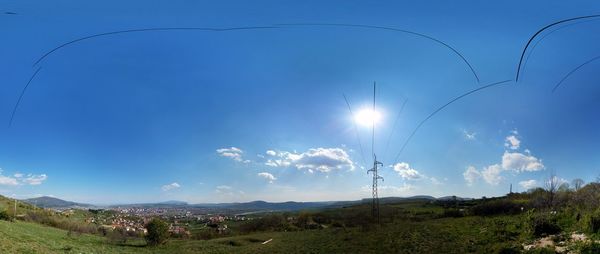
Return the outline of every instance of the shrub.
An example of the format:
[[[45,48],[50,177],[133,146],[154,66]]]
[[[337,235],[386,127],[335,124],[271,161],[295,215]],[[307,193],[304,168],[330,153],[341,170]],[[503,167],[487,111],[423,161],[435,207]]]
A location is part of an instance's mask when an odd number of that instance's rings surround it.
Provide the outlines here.
[[[506,244],[499,246],[494,252],[494,253],[503,254],[516,254],[521,253],[520,247],[507,244]]]
[[[561,228],[556,221],[556,218],[547,215],[539,214],[529,216],[529,223],[530,231],[534,237],[538,237],[546,235],[556,234],[561,232]]]
[[[23,220],[37,223],[69,231],[73,231],[69,234],[76,233],[87,233],[91,234],[98,233],[98,227],[94,225],[70,220],[52,214],[52,212],[46,211],[29,211],[23,218]]]
[[[215,230],[202,230],[192,235],[193,239],[202,240],[207,240],[215,238],[219,236]]]
[[[0,220],[4,220],[9,221],[11,220],[11,218],[6,210],[0,210]]]
[[[272,214],[261,218],[248,221],[240,226],[239,228],[241,232],[267,231],[277,231],[290,230],[291,228],[287,222],[284,216],[277,214]]]
[[[522,206],[509,200],[494,200],[492,201],[484,202],[473,207],[471,209],[472,214],[480,216],[486,216],[502,214],[507,214],[507,215],[520,213]]]
[[[166,222],[158,218],[154,218],[149,222],[145,226],[147,230],[146,240],[148,244],[152,246],[159,245],[165,243],[168,238],[169,234],[168,229],[169,227]]]
[[[108,231],[106,235],[108,239],[109,242],[115,244],[125,244],[127,241],[127,235],[125,231],[121,228],[116,228],[116,229]]]
[[[462,217],[464,216],[463,212],[457,209],[444,209],[444,211],[441,217],[450,217],[455,218]]]
[[[600,233],[600,209],[599,209],[589,216],[588,225],[590,232],[595,233]]]
[[[585,254],[595,254],[600,253],[600,243],[592,242],[591,242],[583,245],[579,251],[581,251],[578,253]]]

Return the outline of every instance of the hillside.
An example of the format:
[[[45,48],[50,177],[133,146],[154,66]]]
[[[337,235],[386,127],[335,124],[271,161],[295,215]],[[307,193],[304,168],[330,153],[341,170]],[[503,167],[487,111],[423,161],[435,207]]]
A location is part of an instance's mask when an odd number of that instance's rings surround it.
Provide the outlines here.
[[[22,201],[35,206],[45,208],[63,208],[84,207],[93,207],[93,205],[86,204],[73,202],[47,196],[43,196],[41,197],[33,198],[22,200]]]
[[[0,195],[0,210],[6,210],[11,214],[15,213],[14,212],[15,204],[15,199],[13,199]],[[22,214],[28,211],[31,211],[35,209],[35,207],[27,203],[22,202],[18,200],[17,200],[16,204],[17,204],[16,208],[17,214]]]
[[[266,213],[244,222],[227,222],[230,231],[223,234],[202,235],[201,231],[194,231],[190,238],[171,237],[166,244],[158,247],[148,247],[142,238],[133,236],[122,241],[113,239],[109,233],[105,237],[98,231],[86,231],[94,234],[79,233],[63,230],[29,222],[17,220],[13,222],[0,221],[0,253],[357,253],[455,253],[545,253],[541,241],[554,242],[565,250],[571,250],[575,253],[597,253],[600,248],[600,228],[595,222],[600,214],[595,215],[584,207],[577,211],[560,209],[558,213],[540,209],[535,202],[540,191],[529,193],[514,193],[504,197],[462,201],[435,201],[425,198],[410,199],[399,202],[387,202],[381,205],[381,225],[370,216],[371,208],[368,203],[337,208],[297,212]],[[572,195],[596,193],[598,184],[590,184]],[[73,223],[77,216],[57,217],[59,221]],[[591,240],[572,240],[572,235],[583,235]],[[525,246],[534,246],[532,252],[525,251]],[[259,202],[254,206],[261,208],[265,203]],[[4,207],[10,199],[3,198]],[[584,218],[577,222],[577,217]],[[520,207],[526,207],[526,212]]]

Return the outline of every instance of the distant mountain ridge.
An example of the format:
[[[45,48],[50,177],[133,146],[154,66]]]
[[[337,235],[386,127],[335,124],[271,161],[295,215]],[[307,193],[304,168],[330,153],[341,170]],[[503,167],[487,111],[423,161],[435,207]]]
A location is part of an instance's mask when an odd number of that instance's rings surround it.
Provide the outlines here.
[[[190,204],[184,201],[172,200],[153,203],[121,204],[117,205],[101,206],[104,207],[142,207],[146,208],[159,207],[164,208],[173,207],[186,208],[184,207],[195,208],[202,208],[212,210],[223,210],[244,212],[261,211],[292,211],[296,210],[340,207],[345,206],[371,202],[371,198],[365,198],[360,200],[344,201],[299,202],[292,201],[282,202],[253,201],[247,202],[223,203],[206,203]],[[93,205],[68,201],[52,197],[44,196],[42,197],[26,199],[21,201],[40,207],[58,209],[75,208],[85,208],[102,207]],[[455,196],[448,196],[437,198],[425,195],[418,195],[409,197],[384,197],[380,198],[380,203],[389,203],[409,201],[426,200],[433,201],[438,200],[443,201],[452,200]],[[470,198],[455,197],[458,200],[469,200]]]
[[[93,205],[68,201],[67,201],[53,197],[45,196],[40,197],[20,200],[27,203],[33,205],[44,208],[71,208],[82,207],[86,208],[89,207],[94,207]]]

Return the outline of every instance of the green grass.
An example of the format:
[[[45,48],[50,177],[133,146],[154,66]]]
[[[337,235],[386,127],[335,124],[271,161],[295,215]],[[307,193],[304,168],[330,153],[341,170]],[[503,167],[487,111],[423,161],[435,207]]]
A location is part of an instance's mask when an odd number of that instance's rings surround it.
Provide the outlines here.
[[[530,216],[539,214],[529,212],[511,215],[451,217],[444,218],[444,207],[428,202],[406,202],[382,205],[381,209],[383,225],[379,226],[370,221],[370,205],[360,205],[336,209],[328,209],[316,212],[284,213],[281,217],[308,215],[315,217],[328,218],[331,223],[326,223],[323,229],[301,229],[301,226],[275,227],[278,231],[255,232],[238,230],[242,222],[228,224],[232,230],[232,236],[214,235],[219,238],[209,240],[171,239],[164,245],[156,247],[147,247],[142,239],[129,240],[126,244],[118,245],[99,235],[69,233],[63,230],[32,223],[19,221],[13,222],[0,221],[0,253],[201,253],[394,253],[512,253],[520,251],[523,243],[530,243],[534,238],[531,233]],[[583,227],[576,221],[573,213],[561,212],[555,218],[565,232],[579,231]],[[207,229],[194,225],[193,234]],[[82,216],[76,215],[69,219],[82,220]],[[268,239],[273,239],[267,244],[261,244]],[[590,235],[596,240],[598,235]],[[594,245],[588,248],[598,248]]]
[[[364,253],[492,253],[518,239],[508,239],[498,235],[498,225],[509,225],[514,218],[508,217],[483,218],[478,217],[434,219],[420,222],[398,221],[365,231],[360,228],[333,228],[287,232],[268,232],[208,240],[170,240],[166,245],[158,247],[145,247],[143,242],[129,242],[124,246],[109,243],[106,238],[94,235],[81,234],[69,236],[66,231],[32,223],[0,221],[0,253],[352,253],[359,250]],[[262,241],[273,239],[270,243],[263,245]],[[501,240],[502,246],[498,245]]]

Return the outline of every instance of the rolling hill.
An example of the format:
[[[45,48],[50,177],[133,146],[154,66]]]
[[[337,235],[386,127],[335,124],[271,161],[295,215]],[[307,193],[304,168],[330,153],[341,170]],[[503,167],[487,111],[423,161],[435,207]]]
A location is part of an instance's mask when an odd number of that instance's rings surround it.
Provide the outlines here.
[[[43,196],[41,197],[33,198],[21,200],[23,202],[40,207],[45,208],[65,209],[68,208],[83,208],[94,207],[93,205],[73,202],[47,196]]]

